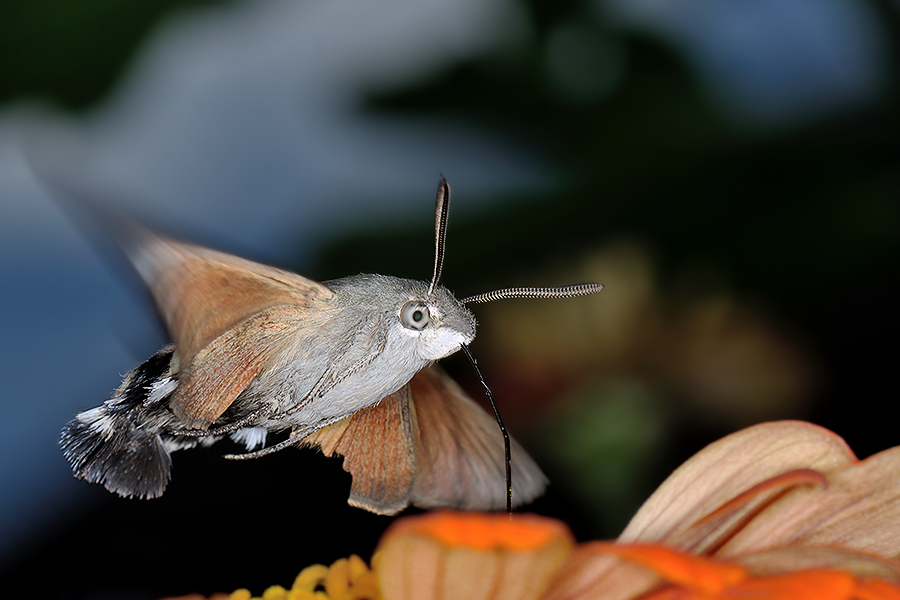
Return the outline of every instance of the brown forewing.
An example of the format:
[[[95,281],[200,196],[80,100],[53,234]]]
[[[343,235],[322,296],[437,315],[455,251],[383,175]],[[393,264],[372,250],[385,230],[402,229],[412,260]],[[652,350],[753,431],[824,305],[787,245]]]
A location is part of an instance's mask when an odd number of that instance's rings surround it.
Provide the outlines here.
[[[205,428],[219,418],[222,414],[267,365],[272,358],[296,333],[301,324],[305,309],[291,306],[278,306],[263,311],[234,326],[202,348],[189,364],[182,365],[179,375],[179,384],[170,403],[173,412],[189,427]]]

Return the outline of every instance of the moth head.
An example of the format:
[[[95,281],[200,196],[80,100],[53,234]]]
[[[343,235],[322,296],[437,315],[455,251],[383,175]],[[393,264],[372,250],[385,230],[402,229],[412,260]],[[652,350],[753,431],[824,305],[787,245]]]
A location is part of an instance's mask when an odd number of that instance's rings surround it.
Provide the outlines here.
[[[431,345],[429,350],[437,359],[450,354],[473,341],[475,333],[475,318],[464,306],[469,303],[479,303],[508,298],[563,298],[591,294],[602,290],[603,286],[595,283],[588,283],[557,287],[523,288],[510,288],[484,293],[458,300],[446,289],[438,285],[442,270],[445,251],[450,189],[446,179],[441,177],[436,196],[435,211],[435,250],[433,275],[425,298],[416,300],[412,299],[401,307],[400,318],[403,327],[423,333],[423,341]],[[442,348],[450,348],[445,353],[439,354]],[[439,325],[433,328],[432,321],[437,321]],[[449,327],[450,331],[443,331],[443,326]],[[451,330],[456,336],[451,336]]]
[[[475,338],[476,326],[475,317],[446,288],[438,287],[430,293],[411,298],[401,305],[396,316],[404,334],[416,340],[417,353],[425,360],[437,360],[458,351],[462,346],[470,343]]]

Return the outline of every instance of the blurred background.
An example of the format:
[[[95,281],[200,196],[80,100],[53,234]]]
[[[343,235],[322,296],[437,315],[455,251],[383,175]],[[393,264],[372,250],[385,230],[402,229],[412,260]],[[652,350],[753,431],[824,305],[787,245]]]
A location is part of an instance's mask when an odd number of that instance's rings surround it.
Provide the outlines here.
[[[861,458],[900,442],[894,412],[900,229],[900,109],[897,81],[900,4],[891,0],[370,0],[238,1],[194,0],[5,0],[0,7],[0,573],[4,590],[42,598],[147,598],[289,584],[302,567],[356,553],[367,558],[390,520],[345,505],[350,479],[337,460],[295,449],[248,463],[224,461],[225,446],[175,454],[171,486],[158,501],[127,501],[73,478],[57,444],[59,430],[76,412],[102,403],[124,374],[167,342],[147,295],[109,245],[87,234],[45,193],[32,168],[99,192],[113,206],[165,231],[323,280],[368,271],[427,280],[431,272],[433,194],[441,172],[455,192],[443,282],[460,296],[513,285],[552,285],[596,279],[608,287],[597,297],[555,301],[510,301],[475,307],[480,333],[473,347],[510,429],[544,467],[553,485],[529,510],[566,519],[580,539],[615,538],[641,503],[670,471],[705,444],[754,422],[786,418],[812,420],[841,434]],[[443,364],[480,401],[483,396],[467,364],[453,357]]]

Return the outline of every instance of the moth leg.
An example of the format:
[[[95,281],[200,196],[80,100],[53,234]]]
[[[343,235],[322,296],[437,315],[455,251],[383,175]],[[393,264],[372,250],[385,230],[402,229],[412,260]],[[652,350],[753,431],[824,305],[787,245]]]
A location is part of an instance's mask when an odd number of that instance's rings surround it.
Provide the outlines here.
[[[341,382],[370,364],[384,351],[387,343],[386,335],[382,332],[378,332],[378,345],[375,351],[363,358],[358,360],[348,368],[339,371],[338,367],[329,368],[322,376],[303,400],[282,413],[277,414],[276,419],[292,415],[301,409],[310,401],[323,396]]]
[[[324,373],[313,387],[310,393],[294,406],[284,412],[272,415],[270,418],[278,420],[284,418],[296,412],[314,398],[322,395],[332,388],[338,382],[354,372],[372,360],[379,354],[381,349],[372,357],[367,357],[353,366],[349,372],[339,379],[334,378],[333,373],[337,369],[330,369]],[[224,458],[231,460],[246,460],[258,458],[271,454],[300,443],[311,431],[307,429],[299,429],[294,427],[289,438],[270,447],[245,453],[224,455]],[[238,427],[230,426],[219,428],[210,432],[217,432],[229,428],[237,429],[247,419],[245,418],[236,423]],[[265,412],[261,410],[254,412],[251,417]],[[197,435],[193,432],[184,432],[184,435]]]
[[[311,392],[302,400],[294,406],[283,412],[275,415],[271,415],[272,409],[268,405],[258,409],[230,424],[204,430],[196,429],[190,429],[170,431],[169,435],[185,437],[207,437],[224,435],[243,428],[265,416],[271,416],[278,419],[288,416],[296,412],[314,398],[322,395],[332,388],[336,383],[350,375],[375,358],[380,351],[373,356],[365,358],[362,365],[358,363],[351,368],[352,370],[342,377],[335,379],[333,375],[334,369],[330,369],[319,379]],[[226,458],[237,456],[244,457],[244,455],[227,455]]]
[[[291,433],[289,438],[270,447],[251,452],[236,454],[230,454],[224,455],[224,459],[235,460],[246,460],[259,458],[279,451],[302,442],[310,432],[305,429],[301,430],[295,428]]]
[[[169,435],[187,437],[204,437],[224,435],[245,427],[249,424],[264,416],[271,411],[270,407],[264,406],[233,423],[205,430],[194,429],[188,430],[175,430],[167,432]]]
[[[374,361],[383,351],[387,342],[384,333],[378,333],[378,346],[374,352],[352,364],[349,368],[341,370],[337,367],[330,368],[322,375],[305,398],[285,411],[271,416],[271,408],[267,406],[256,410],[235,422],[230,424],[204,430],[181,430],[168,432],[172,435],[188,437],[200,437],[219,436],[233,432],[259,420],[261,417],[268,416],[275,419],[281,419],[296,413],[312,400],[324,395],[342,381],[356,373]],[[241,454],[231,454],[224,457],[233,460],[241,460],[261,457],[278,451],[295,444],[300,440],[294,440],[295,436],[292,432],[291,438],[268,448]]]
[[[386,336],[380,332],[376,351],[352,364],[349,368],[340,371],[340,375],[336,375],[338,368],[328,369],[320,378],[306,397],[298,403],[287,410],[271,417],[277,419],[282,419],[295,413],[312,400],[322,396],[332,389],[339,383],[365,367],[377,358],[383,351],[386,345]],[[305,429],[298,429],[294,428],[289,438],[270,447],[246,453],[225,455],[225,459],[236,460],[246,460],[258,458],[271,454],[300,443],[312,431]],[[241,419],[236,425],[210,430],[210,433],[228,432],[238,428],[245,419]]]

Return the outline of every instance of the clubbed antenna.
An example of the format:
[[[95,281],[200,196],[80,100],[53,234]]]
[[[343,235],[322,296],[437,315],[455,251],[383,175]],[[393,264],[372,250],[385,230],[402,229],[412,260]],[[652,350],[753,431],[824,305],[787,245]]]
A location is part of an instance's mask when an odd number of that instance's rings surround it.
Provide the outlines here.
[[[446,244],[446,233],[449,210],[450,194],[450,188],[448,183],[442,175],[441,180],[438,187],[436,196],[435,217],[435,259],[433,276],[428,291],[429,295],[433,293],[438,283],[441,274]]]
[[[500,299],[523,298],[540,299],[576,297],[596,293],[602,290],[604,285],[596,283],[584,283],[557,287],[525,287],[507,288],[468,297],[461,300],[462,304],[477,303],[485,303]]]

